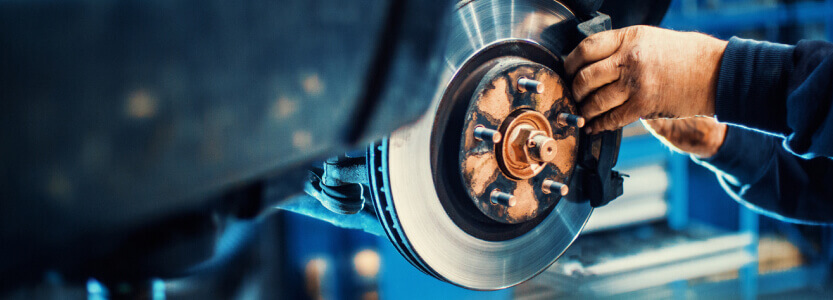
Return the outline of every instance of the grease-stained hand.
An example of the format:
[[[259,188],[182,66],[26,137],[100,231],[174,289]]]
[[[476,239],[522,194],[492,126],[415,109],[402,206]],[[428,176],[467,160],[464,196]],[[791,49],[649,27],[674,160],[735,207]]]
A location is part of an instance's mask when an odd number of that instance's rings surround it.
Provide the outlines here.
[[[643,123],[650,132],[657,138],[667,145],[681,152],[692,154],[701,158],[707,158],[715,155],[722,145],[724,141],[727,129],[726,123],[719,123],[716,119],[709,117],[692,117],[694,118],[676,119],[665,119],[643,120]]]
[[[573,79],[572,89],[576,100],[580,103],[582,115],[589,121],[586,131],[592,133],[618,129],[641,118],[649,119],[664,118],[682,118],[696,116],[713,116],[719,63],[728,42],[700,33],[676,31],[647,26],[634,26],[595,34],[580,43],[565,59],[565,70]]]

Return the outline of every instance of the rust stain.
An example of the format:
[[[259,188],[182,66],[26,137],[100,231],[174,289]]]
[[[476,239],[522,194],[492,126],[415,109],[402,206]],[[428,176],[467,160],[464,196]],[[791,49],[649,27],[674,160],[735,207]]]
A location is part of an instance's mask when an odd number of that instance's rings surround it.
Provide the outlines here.
[[[506,88],[511,88],[504,77],[498,77],[493,81],[481,92],[477,101],[477,106],[485,115],[490,122],[494,124],[498,124],[509,115],[512,110],[511,104],[511,100],[508,93],[511,91]]]
[[[575,161],[575,155],[574,151],[576,146],[576,140],[575,136],[570,135],[562,139],[556,140],[558,150],[557,151],[558,154],[552,162],[562,173],[568,173]]]
[[[476,118],[476,113],[471,111],[471,115],[468,119],[465,130],[464,135],[464,150],[467,151],[473,148],[477,141],[474,137],[474,129],[477,125]]]
[[[531,79],[535,79],[534,71],[531,67],[527,66],[521,66],[507,73],[512,81],[512,91],[518,91],[518,86],[517,82],[521,77],[525,77]],[[545,88],[546,90],[546,85]]]
[[[557,100],[563,97],[564,91],[563,86],[557,75],[542,69],[542,70],[538,72],[538,80],[544,84],[545,88],[543,93],[535,96],[534,98],[536,107],[535,110],[540,112],[545,113],[552,109],[553,106]]]
[[[492,152],[487,152],[483,153],[475,154],[466,157],[463,167],[465,174],[470,175],[470,184],[472,192],[479,197],[484,194],[486,187],[495,180],[498,174],[498,167],[496,159]]]
[[[479,204],[481,211],[485,211],[484,212],[489,210],[491,204],[488,202],[484,202],[480,201]]]
[[[539,207],[539,203],[535,196],[534,190],[528,180],[527,180],[517,182],[517,185],[513,193],[518,201],[516,205],[507,209],[507,215],[509,219],[517,221],[530,219],[537,215],[537,211]]]

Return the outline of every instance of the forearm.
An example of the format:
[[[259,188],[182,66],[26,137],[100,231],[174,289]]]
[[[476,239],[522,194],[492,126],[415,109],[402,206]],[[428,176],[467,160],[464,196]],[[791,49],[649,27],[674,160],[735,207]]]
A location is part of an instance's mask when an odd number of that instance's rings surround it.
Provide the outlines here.
[[[769,133],[787,139],[785,144],[790,151],[806,158],[820,156],[833,157],[833,109],[830,104],[833,100],[833,88],[830,84],[833,74],[833,44],[821,42],[802,42],[795,46],[791,46],[733,38],[725,50],[721,63],[715,102],[715,114],[720,121],[735,124]]]
[[[733,126],[728,129],[724,145],[715,156],[705,160],[694,160],[715,171],[725,190],[739,202],[759,212],[782,220],[800,223],[833,223],[833,187],[828,183],[833,181],[833,162],[825,158],[805,160],[793,155],[781,147],[779,138]]]

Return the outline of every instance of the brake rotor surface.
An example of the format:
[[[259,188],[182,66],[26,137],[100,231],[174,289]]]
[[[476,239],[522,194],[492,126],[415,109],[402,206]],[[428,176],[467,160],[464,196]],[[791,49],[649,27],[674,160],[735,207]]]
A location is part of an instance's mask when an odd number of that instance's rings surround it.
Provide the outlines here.
[[[542,45],[553,42],[542,39],[542,33],[574,19],[573,14],[558,2],[549,0],[461,1],[449,30],[449,41],[445,55],[446,67],[429,111],[418,122],[395,132],[386,140],[369,148],[372,193],[377,214],[391,241],[404,257],[420,270],[442,280],[470,289],[487,290],[506,288],[522,282],[543,271],[559,257],[579,234],[592,210],[590,204],[569,193],[562,197],[556,185],[546,186],[545,182],[569,183],[577,153],[578,130],[560,123],[557,116],[562,113],[576,113],[572,98],[556,71],[561,64],[559,58]],[[486,113],[477,103],[484,103],[483,91],[500,80],[504,80],[503,110],[499,115]],[[466,160],[476,155],[489,156],[487,166]],[[521,77],[543,84],[543,90],[535,90],[535,85],[526,83],[518,88]],[[513,214],[512,207],[527,207],[522,213]],[[548,35],[548,39],[561,37]]]

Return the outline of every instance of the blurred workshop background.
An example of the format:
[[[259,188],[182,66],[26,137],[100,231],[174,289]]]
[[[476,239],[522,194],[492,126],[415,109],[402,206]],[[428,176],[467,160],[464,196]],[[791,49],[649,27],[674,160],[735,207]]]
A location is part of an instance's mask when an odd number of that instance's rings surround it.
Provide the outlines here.
[[[672,152],[656,140],[639,124],[631,124],[626,130],[617,168],[632,176],[625,182],[625,196],[594,212],[585,230],[573,247],[549,269],[532,280],[511,289],[493,292],[475,292],[441,282],[414,269],[384,237],[377,237],[360,231],[343,229],[303,216],[287,214],[273,221],[285,229],[281,234],[276,229],[269,238],[281,238],[291,241],[281,254],[291,279],[293,297],[319,299],[539,299],[610,296],[649,298],[740,298],[821,297],[830,293],[825,291],[833,259],[833,233],[829,227],[794,225],[756,214],[733,200],[720,187],[713,173],[694,163],[686,156]],[[703,32],[724,39],[734,36],[792,44],[804,39],[833,40],[833,1],[769,0],[673,0],[662,24],[664,28]]]
[[[153,286],[159,297],[199,299],[207,296],[231,299],[265,298],[310,299],[542,299],[613,296],[649,298],[761,298],[791,296],[819,297],[826,295],[833,256],[833,234],[829,227],[795,225],[758,215],[731,199],[720,187],[713,173],[694,163],[687,156],[674,153],[655,139],[639,123],[626,127],[617,169],[631,176],[625,181],[624,196],[594,212],[585,231],[563,257],[541,275],[513,288],[491,292],[471,291],[442,282],[415,269],[393,247],[386,237],[337,227],[323,221],[287,212],[278,213],[262,222],[251,221],[232,225],[217,247],[220,253],[245,245],[246,250],[226,257],[236,262],[201,266],[205,268],[222,268],[198,277],[156,282]],[[833,0],[673,0],[661,26],[672,29],[699,31],[725,39],[733,36],[793,44],[802,39],[833,40]],[[94,297],[103,287],[91,279],[83,291],[43,289],[18,295],[24,298],[48,298],[52,295]],[[43,285],[60,280],[47,274]]]

